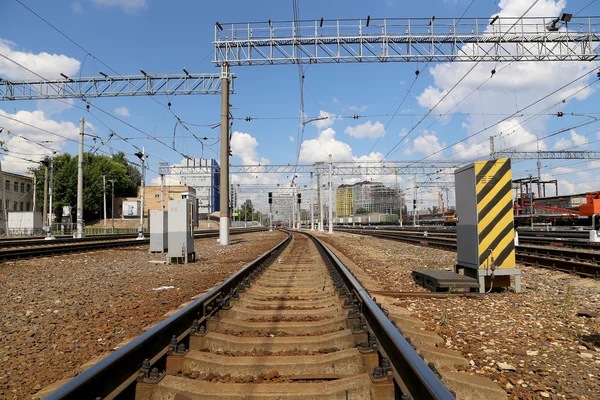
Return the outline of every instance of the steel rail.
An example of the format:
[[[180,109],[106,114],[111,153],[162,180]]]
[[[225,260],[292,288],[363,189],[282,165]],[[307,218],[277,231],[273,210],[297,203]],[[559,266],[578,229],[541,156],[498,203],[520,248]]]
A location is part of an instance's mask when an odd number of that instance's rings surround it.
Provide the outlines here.
[[[53,241],[45,241],[38,247],[28,247],[16,249],[0,250],[0,264],[7,261],[36,258],[39,257],[60,255],[107,249],[149,244],[151,240],[147,239],[139,240],[135,239],[96,241],[92,243],[81,243],[79,238],[74,240],[78,243],[72,243],[73,238],[69,244],[61,245],[54,245]],[[243,230],[230,231],[232,235],[247,233],[266,231],[266,228],[243,228]],[[194,239],[218,237],[220,232],[212,232],[208,233],[194,233]],[[23,246],[31,245],[27,240],[27,243],[19,244]]]
[[[578,274],[585,277],[600,278],[600,266],[598,262],[600,255],[592,253],[571,250],[548,248],[543,248],[528,246],[516,246],[516,261],[524,264]],[[402,234],[397,232],[376,232],[363,230],[339,229],[340,231],[365,235],[436,248],[449,251],[456,251],[457,247],[456,240],[451,238],[429,237]]]
[[[381,309],[353,275],[331,250],[318,239],[309,233],[300,232],[310,237],[335,268],[351,293],[355,293],[361,303],[361,310],[368,325],[371,329],[379,342],[380,348],[390,360],[397,379],[401,379],[398,386],[406,388],[413,399],[454,399],[454,397],[387,317]]]
[[[291,241],[291,233],[287,238],[270,250],[266,252],[231,276],[225,281],[189,305],[158,324],[110,355],[72,379],[44,398],[44,400],[74,400],[103,398],[114,398],[129,388],[136,380],[146,360],[153,365],[159,363],[167,353],[173,336],[180,342],[192,332],[192,327],[207,318],[211,312],[208,308],[220,296],[227,297],[262,266],[274,260],[277,256]]]

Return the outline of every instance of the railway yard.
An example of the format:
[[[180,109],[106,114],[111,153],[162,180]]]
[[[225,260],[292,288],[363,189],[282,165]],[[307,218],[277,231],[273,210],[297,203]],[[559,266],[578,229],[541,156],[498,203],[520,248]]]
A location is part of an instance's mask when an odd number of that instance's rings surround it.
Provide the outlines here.
[[[417,374],[436,398],[445,398],[427,378],[440,379],[456,398],[541,398],[594,399],[600,390],[600,326],[598,319],[600,288],[597,275],[521,265],[522,292],[497,291],[487,294],[450,292],[436,294],[416,284],[410,273],[415,269],[442,270],[453,267],[457,255],[447,243],[445,249],[439,242],[444,233],[405,231],[341,228],[333,234],[312,232],[338,257],[385,313],[424,361],[429,376]],[[169,353],[159,384],[137,383],[136,398],[161,398],[178,395],[182,398],[234,398],[251,389],[252,398],[294,398],[297,388],[315,398],[390,398],[386,369],[403,374],[389,347],[399,344],[377,331],[373,321],[366,317],[369,328],[358,329],[344,305],[348,292],[340,291],[341,279],[332,275],[314,243],[302,233],[293,233],[285,247],[262,263],[253,283],[245,277],[236,289],[218,303],[219,317],[206,318],[174,342],[182,344],[182,356]],[[6,367],[0,379],[0,399],[38,398],[50,392],[96,364],[128,342],[183,307],[194,307],[193,301],[205,301],[206,291],[235,277],[235,272],[283,241],[290,231],[266,231],[257,229],[250,233],[236,232],[229,247],[213,246],[214,238],[196,238],[197,262],[184,265],[164,265],[162,255],[147,253],[147,243],[110,248],[84,249],[80,254],[48,255],[33,259],[4,260],[0,271],[3,283],[0,358]],[[573,248],[535,245],[548,251],[563,250],[573,252]],[[600,269],[596,257],[584,262]],[[593,246],[580,251],[599,256]],[[58,398],[78,398],[64,391]],[[103,239],[73,245],[111,242]],[[379,365],[381,377],[372,377]],[[135,361],[127,362],[135,370]]]

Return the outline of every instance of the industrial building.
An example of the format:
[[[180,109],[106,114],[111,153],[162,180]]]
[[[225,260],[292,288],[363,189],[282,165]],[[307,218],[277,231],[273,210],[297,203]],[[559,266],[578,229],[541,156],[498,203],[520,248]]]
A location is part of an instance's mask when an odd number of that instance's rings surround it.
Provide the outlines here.
[[[353,185],[341,184],[336,190],[336,217],[348,217],[354,215],[353,190]]]
[[[5,207],[7,211],[33,211],[34,198],[33,181],[33,177],[6,172],[2,172],[3,188],[3,192],[0,193],[2,196],[4,201],[0,201],[0,212],[4,212]]]
[[[138,197],[118,197],[114,199],[114,218],[134,218],[139,217],[139,213],[141,206],[141,186],[138,189]],[[186,198],[194,198],[196,194],[195,188],[188,186],[164,186],[165,211],[168,207],[169,200],[180,200]],[[148,215],[149,210],[161,210],[161,186],[145,186],[144,195],[144,214]]]
[[[362,213],[373,213],[392,214],[399,206],[399,196],[396,189],[387,187],[379,182],[364,181],[356,183],[352,187],[352,197],[354,210],[354,214]]]
[[[191,187],[195,189],[196,197],[198,201],[198,211],[200,219],[206,219],[208,214],[220,211],[219,195],[220,179],[220,167],[216,159],[193,158],[182,160],[180,164],[172,167],[211,167],[204,170],[201,168],[192,174],[183,174],[176,176],[182,185]]]

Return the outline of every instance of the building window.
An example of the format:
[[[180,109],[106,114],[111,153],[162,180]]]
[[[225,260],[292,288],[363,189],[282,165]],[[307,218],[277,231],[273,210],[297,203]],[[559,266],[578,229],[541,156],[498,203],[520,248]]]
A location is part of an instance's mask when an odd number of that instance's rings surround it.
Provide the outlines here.
[[[10,182],[11,181],[7,180],[5,182],[5,190],[10,191]]]
[[[27,202],[26,205],[26,209],[27,211],[31,211],[31,203]]]
[[[154,197],[156,198],[160,198],[160,194],[155,194]]]
[[[5,207],[8,212],[10,208],[10,202],[9,200],[5,200]]]
[[[19,209],[19,211],[24,211],[24,203],[22,202],[20,202]]]
[[[14,201],[13,207],[13,211],[17,211],[18,203],[17,201]]]
[[[26,183],[22,182],[20,184],[20,192],[23,193],[25,192],[25,184]]]
[[[18,192],[19,190],[19,184],[18,182],[14,182],[13,188],[15,192]]]
[[[27,192],[30,192],[31,190],[31,184],[27,184]]]

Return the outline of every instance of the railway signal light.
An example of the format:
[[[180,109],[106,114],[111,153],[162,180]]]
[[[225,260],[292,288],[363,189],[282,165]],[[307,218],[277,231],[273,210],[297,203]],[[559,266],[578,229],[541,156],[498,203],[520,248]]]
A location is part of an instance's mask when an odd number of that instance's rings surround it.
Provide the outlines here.
[[[417,202],[415,198],[413,201],[413,209],[416,209],[417,207],[417,203],[416,205]]]
[[[268,203],[271,204],[272,204],[272,192],[268,192]]]
[[[297,203],[300,204],[301,204],[301,193],[298,193],[297,196]]]

